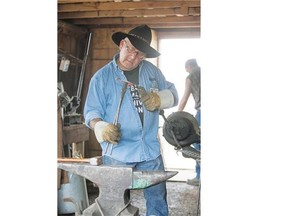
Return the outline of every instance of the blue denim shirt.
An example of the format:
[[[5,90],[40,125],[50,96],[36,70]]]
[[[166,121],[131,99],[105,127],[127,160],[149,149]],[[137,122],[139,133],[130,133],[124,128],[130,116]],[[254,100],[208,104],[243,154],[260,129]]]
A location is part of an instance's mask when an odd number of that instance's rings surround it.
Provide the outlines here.
[[[138,162],[152,160],[156,158],[160,155],[160,144],[158,138],[159,115],[159,111],[149,112],[143,105],[144,113],[143,127],[139,115],[133,103],[133,101],[129,87],[124,96],[121,106],[118,122],[121,126],[121,138],[117,145],[113,145],[113,152],[105,152],[108,144],[107,142],[100,143],[102,150],[102,155],[107,155],[122,162]],[[85,125],[90,128],[89,123],[93,118],[100,118],[109,123],[113,123],[120,97],[122,84],[118,79],[127,80],[123,72],[117,65],[116,60],[119,56],[119,54],[114,56],[113,60],[96,72],[93,76],[90,81],[88,92],[84,108]],[[172,93],[174,97],[174,106],[178,105],[178,94],[174,84],[166,80],[161,71],[151,63],[143,59],[139,66],[139,85],[145,88],[148,93],[152,87],[153,88],[158,87],[159,91],[166,89],[169,89]]]

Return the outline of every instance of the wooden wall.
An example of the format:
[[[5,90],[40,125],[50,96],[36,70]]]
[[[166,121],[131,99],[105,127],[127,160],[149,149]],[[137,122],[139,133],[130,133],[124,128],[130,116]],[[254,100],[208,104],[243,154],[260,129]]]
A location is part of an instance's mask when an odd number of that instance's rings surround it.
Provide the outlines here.
[[[59,21],[58,26],[58,57],[57,61],[58,67],[58,74],[57,81],[62,82],[64,86],[64,90],[66,91],[69,96],[76,96],[80,73],[82,64],[81,61],[83,59],[85,51],[85,46],[87,38],[87,30],[76,26],[65,23]],[[67,72],[60,71],[59,68],[62,56],[63,57],[70,60],[70,64]]]

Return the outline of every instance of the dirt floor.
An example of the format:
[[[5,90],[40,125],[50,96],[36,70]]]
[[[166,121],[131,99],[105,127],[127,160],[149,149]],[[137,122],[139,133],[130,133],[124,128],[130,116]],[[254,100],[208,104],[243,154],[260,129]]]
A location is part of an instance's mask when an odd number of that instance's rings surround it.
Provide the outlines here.
[[[169,216],[195,216],[200,216],[200,209],[197,215],[198,187],[192,186],[185,183],[186,182],[167,181],[167,194],[169,209]],[[145,201],[143,195],[143,190],[131,190],[130,194],[131,200],[132,205],[139,208],[139,212],[140,216],[145,216]],[[99,194],[98,188],[88,183],[87,188],[90,205],[94,203]],[[73,216],[76,214],[66,214],[65,216]],[[57,216],[62,216],[61,214]]]
[[[197,216],[197,209],[198,187],[196,187],[189,185],[184,182],[167,182],[167,194],[169,210],[169,215],[172,216]],[[140,216],[145,216],[145,201],[143,197],[143,191],[141,190],[135,190],[131,192],[131,197],[132,205],[136,206],[139,208]],[[200,211],[198,215],[199,216],[200,216]]]

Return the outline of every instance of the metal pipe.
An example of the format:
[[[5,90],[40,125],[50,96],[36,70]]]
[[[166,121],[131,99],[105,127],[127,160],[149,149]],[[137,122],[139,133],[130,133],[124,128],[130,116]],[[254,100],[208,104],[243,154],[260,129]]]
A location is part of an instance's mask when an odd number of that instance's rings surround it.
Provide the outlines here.
[[[90,31],[89,35],[88,40],[86,47],[86,49],[84,54],[84,58],[82,64],[80,75],[79,82],[78,81],[77,97],[78,98],[80,99],[81,97],[82,88],[84,75],[86,64],[87,59],[89,51],[90,44],[91,38],[92,33]]]

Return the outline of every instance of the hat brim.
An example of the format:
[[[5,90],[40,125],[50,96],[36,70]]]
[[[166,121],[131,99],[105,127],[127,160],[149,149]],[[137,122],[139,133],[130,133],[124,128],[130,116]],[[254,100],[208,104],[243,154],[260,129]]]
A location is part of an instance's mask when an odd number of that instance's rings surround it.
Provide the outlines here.
[[[127,37],[133,46],[140,51],[146,54],[146,58],[154,58],[160,56],[160,53],[149,45],[140,39],[126,33],[121,32],[117,32],[112,35],[112,39],[115,44],[119,46],[121,40]]]

